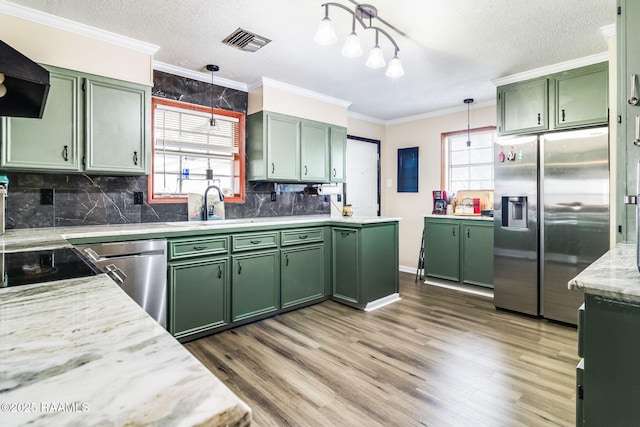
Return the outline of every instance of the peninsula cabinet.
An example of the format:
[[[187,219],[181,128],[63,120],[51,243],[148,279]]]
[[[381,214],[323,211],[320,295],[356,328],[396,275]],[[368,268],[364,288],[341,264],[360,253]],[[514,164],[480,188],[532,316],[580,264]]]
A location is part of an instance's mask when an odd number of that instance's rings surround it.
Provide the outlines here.
[[[597,295],[585,294],[584,322],[579,322],[578,339],[582,344],[584,360],[578,365],[577,376],[577,418],[576,425],[593,426],[613,425],[618,426],[626,426],[637,425],[640,418],[640,387],[637,382],[640,377],[640,365],[638,361],[640,354],[640,303],[619,300]]]
[[[608,62],[603,62],[540,77],[497,87],[497,110],[498,134],[505,135],[534,133],[586,126],[608,124]]]
[[[383,223],[381,224],[367,224],[360,226],[334,226],[332,230],[332,264],[333,298],[348,305],[366,309],[377,301],[394,294],[398,294],[398,223]]]
[[[424,225],[425,259],[425,276],[493,289],[493,221],[488,220],[445,217],[441,218],[426,217]]]
[[[19,171],[49,171],[102,173],[135,175],[144,174],[149,170],[150,108],[150,87],[54,67],[46,66],[51,76],[51,85],[42,120],[3,117],[0,123],[1,131],[2,156],[0,165],[3,169]]]
[[[262,111],[250,115],[247,120],[248,140],[247,150],[248,156],[248,176],[250,181],[294,182],[313,183],[344,182],[344,164],[346,156],[346,129],[324,123],[266,111]]]

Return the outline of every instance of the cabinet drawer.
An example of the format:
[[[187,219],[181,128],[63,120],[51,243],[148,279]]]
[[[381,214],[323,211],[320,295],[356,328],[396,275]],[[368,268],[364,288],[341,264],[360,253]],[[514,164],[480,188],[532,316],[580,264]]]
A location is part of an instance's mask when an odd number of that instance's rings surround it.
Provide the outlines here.
[[[168,256],[169,260],[179,259],[204,255],[221,254],[225,254],[228,252],[229,242],[229,236],[215,236],[217,237],[203,238],[189,238],[172,240],[168,242]]]
[[[281,234],[281,246],[287,246],[306,243],[311,243],[322,242],[324,239],[324,233],[322,228],[311,228],[307,229],[302,229],[282,231]]]
[[[265,233],[255,233],[236,235],[232,235],[232,252],[271,248],[277,248],[278,244],[278,232],[267,232]]]

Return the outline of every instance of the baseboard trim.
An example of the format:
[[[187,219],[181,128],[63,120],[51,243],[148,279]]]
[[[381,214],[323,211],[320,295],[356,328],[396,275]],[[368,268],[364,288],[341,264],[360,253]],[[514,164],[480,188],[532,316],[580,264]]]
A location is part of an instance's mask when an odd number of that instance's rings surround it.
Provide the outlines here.
[[[367,303],[364,309],[365,312],[373,311],[382,307],[401,300],[399,293],[395,293],[379,299],[371,302]]]

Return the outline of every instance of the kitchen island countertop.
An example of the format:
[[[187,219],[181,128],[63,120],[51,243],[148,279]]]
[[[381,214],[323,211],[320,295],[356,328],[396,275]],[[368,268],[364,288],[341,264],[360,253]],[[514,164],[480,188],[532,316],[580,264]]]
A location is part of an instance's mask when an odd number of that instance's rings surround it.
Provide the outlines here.
[[[580,273],[568,283],[570,289],[626,301],[640,302],[640,275],[636,263],[636,244],[619,243]]]

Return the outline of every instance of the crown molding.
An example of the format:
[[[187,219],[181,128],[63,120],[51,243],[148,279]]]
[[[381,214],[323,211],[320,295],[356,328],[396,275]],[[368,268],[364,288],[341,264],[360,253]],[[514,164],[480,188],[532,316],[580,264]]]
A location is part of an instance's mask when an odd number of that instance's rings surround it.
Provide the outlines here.
[[[385,120],[355,112],[351,111],[348,111],[348,117],[351,118],[365,121],[373,123],[382,125],[386,125],[387,121]]]
[[[597,63],[604,62],[609,60],[609,52],[604,52],[602,53],[596,54],[547,66],[516,74],[495,79],[490,81],[496,86],[500,86],[552,74]]]
[[[101,41],[117,45],[152,55],[158,51],[159,46],[137,40],[124,36],[70,20],[15,4],[0,0],[0,12],[9,15],[55,28],[91,38]]]
[[[164,72],[196,80],[208,83],[212,83],[221,86],[246,92],[249,92],[247,84],[214,76],[212,77],[211,72],[207,71],[196,71],[187,69],[158,61],[153,61],[153,69]]]
[[[611,24],[609,25],[600,27],[599,30],[602,36],[607,40],[611,37],[614,37],[616,34],[616,26],[615,24]]]
[[[430,118],[437,117],[460,112],[467,112],[467,104],[457,106],[433,111],[416,115],[408,116],[401,118],[385,121],[385,125],[392,125],[410,122]],[[496,98],[482,101],[478,101],[471,104],[473,109],[488,107],[492,107],[496,105]]]
[[[253,90],[260,86],[276,88],[282,90],[309,98],[347,108],[351,105],[352,102],[341,99],[322,94],[317,92],[302,88],[293,85],[268,78],[262,77],[248,86],[249,91]]]

